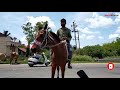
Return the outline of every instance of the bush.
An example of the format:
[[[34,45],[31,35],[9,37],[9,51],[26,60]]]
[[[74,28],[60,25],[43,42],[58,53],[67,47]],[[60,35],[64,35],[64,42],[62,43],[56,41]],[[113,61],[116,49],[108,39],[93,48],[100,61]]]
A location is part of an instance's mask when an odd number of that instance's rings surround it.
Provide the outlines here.
[[[45,53],[46,56],[49,60],[50,58],[50,51],[46,50]]]
[[[72,60],[75,61],[84,61],[93,62],[95,60],[90,56],[85,55],[81,56],[83,55],[78,55],[74,54]]]

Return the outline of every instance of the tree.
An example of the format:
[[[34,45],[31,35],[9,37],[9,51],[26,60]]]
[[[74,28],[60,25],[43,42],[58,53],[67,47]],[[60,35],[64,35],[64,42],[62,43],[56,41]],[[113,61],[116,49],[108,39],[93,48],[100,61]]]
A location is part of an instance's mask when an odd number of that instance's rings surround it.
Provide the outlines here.
[[[33,27],[35,28],[33,28],[31,23],[29,22],[28,22],[25,24],[23,24],[22,29],[23,29],[23,33],[26,35],[26,39],[28,43],[27,50],[26,48],[27,51],[26,56],[27,58],[30,54],[30,44],[35,40],[35,36],[39,29],[41,28],[42,29],[46,24],[47,23],[49,22],[47,21],[43,22],[37,22],[35,26]]]
[[[4,30],[3,34],[7,37],[8,36],[12,33],[8,33],[10,32]]]
[[[22,29],[23,29],[23,33],[26,35],[26,39],[28,43],[27,51],[26,56],[27,58],[30,54],[30,44],[34,41],[34,37],[33,34],[34,36],[34,31],[31,23],[29,22],[25,24],[23,24]]]
[[[48,22],[49,21],[44,21],[46,22],[37,22],[34,28],[35,33],[39,32],[37,31],[43,28]]]

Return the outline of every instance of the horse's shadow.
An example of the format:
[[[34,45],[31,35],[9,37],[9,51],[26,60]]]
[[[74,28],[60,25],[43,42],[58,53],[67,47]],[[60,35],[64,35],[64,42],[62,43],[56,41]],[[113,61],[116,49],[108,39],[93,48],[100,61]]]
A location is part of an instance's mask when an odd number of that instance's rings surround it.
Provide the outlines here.
[[[35,66],[32,67],[49,67],[51,66],[39,65],[35,65]]]

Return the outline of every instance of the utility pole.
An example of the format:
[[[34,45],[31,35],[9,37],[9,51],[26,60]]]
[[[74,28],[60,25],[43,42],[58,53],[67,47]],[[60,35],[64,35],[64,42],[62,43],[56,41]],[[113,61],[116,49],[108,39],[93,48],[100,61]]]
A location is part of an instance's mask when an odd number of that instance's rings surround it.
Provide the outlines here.
[[[78,32],[76,29],[77,25],[76,24],[74,20],[73,25],[70,26],[73,27],[73,31],[71,32],[74,32],[75,40],[76,47],[77,49],[77,45],[76,36],[76,32]]]
[[[79,30],[78,33],[78,38],[79,48],[80,50],[80,41],[79,34]]]

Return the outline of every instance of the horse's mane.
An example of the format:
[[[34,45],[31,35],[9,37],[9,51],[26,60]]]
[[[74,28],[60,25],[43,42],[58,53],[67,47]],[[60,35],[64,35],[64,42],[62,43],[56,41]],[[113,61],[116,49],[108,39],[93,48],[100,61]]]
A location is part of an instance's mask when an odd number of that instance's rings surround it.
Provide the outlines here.
[[[59,41],[61,41],[59,37],[57,36],[58,35],[51,31],[49,32]]]

